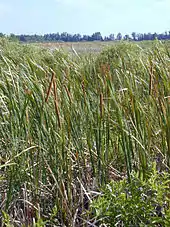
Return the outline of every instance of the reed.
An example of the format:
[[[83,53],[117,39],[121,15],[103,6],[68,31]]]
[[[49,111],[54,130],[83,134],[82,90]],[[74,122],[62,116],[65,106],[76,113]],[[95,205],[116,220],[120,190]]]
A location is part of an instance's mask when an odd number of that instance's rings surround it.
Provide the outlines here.
[[[0,43],[2,51],[0,53],[0,140],[1,159],[0,170],[0,190],[2,195],[0,199],[1,208],[7,216],[3,215],[3,220],[9,219],[12,226],[32,225],[39,221],[40,225],[85,226],[90,220],[91,215],[87,212],[92,199],[99,188],[111,180],[117,180],[127,177],[131,182],[131,172],[135,171],[140,178],[144,179],[153,161],[157,159],[157,169],[169,169],[170,163],[170,107],[169,103],[170,89],[170,76],[169,51],[165,45],[155,42],[152,46],[144,49],[134,44],[122,43],[115,45],[98,55],[79,55],[74,57],[56,50],[52,53],[48,50],[32,46],[23,46],[19,44],[7,43]]]

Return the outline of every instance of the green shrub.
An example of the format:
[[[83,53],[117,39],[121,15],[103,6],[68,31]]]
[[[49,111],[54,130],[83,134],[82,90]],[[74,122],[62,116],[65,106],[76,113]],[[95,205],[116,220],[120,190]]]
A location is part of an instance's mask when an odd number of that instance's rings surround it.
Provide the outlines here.
[[[158,173],[157,171],[153,171],[145,182],[141,180],[133,174],[131,183],[128,183],[127,180],[122,180],[118,182],[112,182],[106,186],[106,187],[103,191],[103,195],[101,196],[92,203],[92,207],[98,220],[100,219],[100,222],[109,226],[162,226],[170,226],[170,212],[168,195],[169,187],[169,177],[167,173]]]

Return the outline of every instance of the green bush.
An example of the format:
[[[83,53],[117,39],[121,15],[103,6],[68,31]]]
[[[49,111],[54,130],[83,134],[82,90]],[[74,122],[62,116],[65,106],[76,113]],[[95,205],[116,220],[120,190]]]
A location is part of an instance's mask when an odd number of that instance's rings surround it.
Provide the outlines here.
[[[95,215],[101,224],[105,224],[109,226],[165,226],[170,226],[170,212],[168,195],[169,191],[169,177],[167,173],[158,173],[157,171],[153,171],[150,175],[146,181],[140,180],[137,176],[133,175],[130,183],[125,179],[118,182],[112,182],[106,186],[106,187],[103,191],[103,195],[94,200],[92,204],[92,209],[94,209]]]

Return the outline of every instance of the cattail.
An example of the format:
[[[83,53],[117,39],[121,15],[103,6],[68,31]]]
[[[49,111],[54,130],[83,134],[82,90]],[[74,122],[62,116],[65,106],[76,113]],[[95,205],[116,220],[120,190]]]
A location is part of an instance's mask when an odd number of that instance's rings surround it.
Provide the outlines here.
[[[48,92],[47,90],[47,95],[45,101],[47,103],[52,89],[53,82],[55,77],[55,73],[53,72],[52,71],[52,76],[51,81],[49,85]]]
[[[54,98],[55,110],[57,115],[59,128],[61,128],[61,123],[60,118],[59,107],[57,93],[57,88],[55,78],[53,80],[54,94]]]
[[[103,94],[101,92],[100,97],[100,113],[101,119],[103,117],[104,111],[104,105],[103,98]]]
[[[71,94],[70,93],[66,85],[64,85],[64,87],[69,98],[70,102],[72,102]]]
[[[152,64],[150,70],[149,74],[150,78],[149,85],[149,95],[152,95],[153,85],[153,67]]]

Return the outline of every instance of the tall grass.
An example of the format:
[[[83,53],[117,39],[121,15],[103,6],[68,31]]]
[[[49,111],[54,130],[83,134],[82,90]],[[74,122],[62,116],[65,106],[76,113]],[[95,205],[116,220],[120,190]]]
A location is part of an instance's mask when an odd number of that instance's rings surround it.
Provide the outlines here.
[[[32,226],[38,220],[41,225],[81,226],[92,223],[90,216],[87,211],[92,198],[99,187],[112,179],[117,180],[127,177],[131,182],[131,171],[136,171],[140,178],[144,179],[147,172],[151,166],[152,161],[156,160],[158,169],[169,169],[170,163],[170,67],[169,59],[170,55],[168,48],[157,41],[149,48],[143,49],[137,45],[125,43],[114,45],[97,56],[93,55],[73,57],[57,51],[51,52],[47,50],[32,46],[23,46],[0,40],[0,47],[0,136],[1,163],[0,168],[1,176],[0,183],[1,196],[0,201],[3,212],[3,221],[8,214],[12,226]]]

